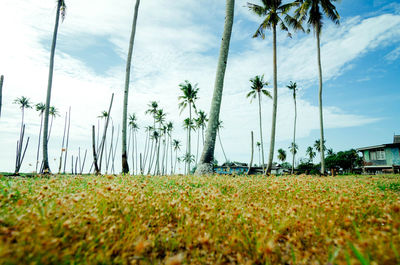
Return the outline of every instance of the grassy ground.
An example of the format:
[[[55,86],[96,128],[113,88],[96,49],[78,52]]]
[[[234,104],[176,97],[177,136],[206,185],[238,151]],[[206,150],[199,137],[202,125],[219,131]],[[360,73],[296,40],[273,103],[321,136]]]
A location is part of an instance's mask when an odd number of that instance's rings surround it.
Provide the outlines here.
[[[91,176],[79,177],[58,176],[50,178],[20,178],[0,177],[0,264],[66,264],[79,263],[102,264],[155,264],[159,263],[174,264],[280,264],[400,264],[400,176],[378,176],[314,177],[308,176],[286,177],[188,177],[184,176],[164,177]]]

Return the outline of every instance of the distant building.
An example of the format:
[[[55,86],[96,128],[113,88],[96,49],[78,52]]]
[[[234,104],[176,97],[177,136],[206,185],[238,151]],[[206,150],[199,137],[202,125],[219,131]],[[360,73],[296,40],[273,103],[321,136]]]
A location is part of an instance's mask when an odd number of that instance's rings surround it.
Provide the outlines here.
[[[238,175],[245,174],[249,173],[250,175],[257,174],[263,174],[263,168],[261,167],[252,167],[250,172],[248,172],[249,167],[246,163],[232,162],[228,162],[230,163],[225,163],[220,166],[215,166],[214,168],[214,172],[218,174],[236,174]],[[275,175],[280,175],[286,172],[284,170],[279,164],[273,163],[271,170],[271,173]],[[265,168],[267,167],[265,164]]]
[[[363,170],[366,173],[400,173],[400,135],[395,135],[394,138],[393,143],[379,145],[361,148],[356,149],[358,152],[362,152],[364,161]]]

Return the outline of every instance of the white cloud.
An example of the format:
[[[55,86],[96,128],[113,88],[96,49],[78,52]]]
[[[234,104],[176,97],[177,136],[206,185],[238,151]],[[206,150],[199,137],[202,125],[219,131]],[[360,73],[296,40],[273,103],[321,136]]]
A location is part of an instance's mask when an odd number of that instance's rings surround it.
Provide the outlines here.
[[[168,119],[175,122],[177,138],[185,139],[185,134],[181,128],[184,115],[180,116],[177,107],[179,93],[178,84],[187,79],[199,83],[200,91],[198,106],[208,112],[213,86],[224,16],[224,2],[209,0],[201,2],[186,0],[182,1],[142,1],[135,44],[129,110],[138,114],[140,127],[144,127],[152,120],[143,114],[149,101],[157,100],[168,114]],[[90,150],[91,124],[97,124],[97,117],[101,111],[107,109],[111,93],[115,93],[114,107],[112,113],[115,125],[120,123],[122,92],[125,65],[111,66],[101,76],[83,59],[72,52],[66,52],[63,47],[91,48],[96,41],[107,40],[114,45],[113,50],[125,62],[133,10],[132,1],[89,1],[69,0],[66,20],[61,25],[56,56],[52,98],[52,102],[63,114],[72,106],[72,119],[70,153],[76,154],[78,147]],[[23,2],[6,0],[0,11],[0,24],[5,25],[0,46],[0,73],[5,74],[5,80],[0,135],[0,170],[12,171],[14,152],[19,126],[19,109],[11,103],[14,98],[24,95],[36,102],[44,101],[47,84],[49,49],[54,21],[55,3],[51,0],[41,1],[27,0]],[[263,73],[270,81],[272,76],[270,40],[247,39],[247,28],[257,25],[244,7],[246,1],[237,1],[237,13],[232,44],[234,48],[229,58],[221,115],[225,128],[221,131],[228,157],[236,160],[247,159],[249,141],[251,129],[258,135],[257,104],[250,104],[244,95],[249,88],[249,77]],[[327,26],[322,37],[322,54],[324,77],[326,81],[342,73],[354,59],[380,46],[399,40],[400,16],[382,15],[365,19],[357,17],[344,21],[340,27]],[[315,40],[312,35],[299,35],[290,40],[281,32],[278,46],[280,95],[279,99],[277,141],[288,141],[292,136],[293,107],[292,98],[284,87],[289,80],[296,80],[305,90],[316,82],[316,61]],[[328,105],[325,109],[326,128],[357,126],[376,121],[376,119],[345,113],[336,107]],[[316,103],[302,97],[300,92],[298,137],[308,137],[312,130],[319,128]],[[28,164],[34,164],[35,149],[40,120],[34,110],[26,113],[27,129],[31,141],[23,170],[33,170]],[[50,145],[50,157],[59,157],[64,118],[60,117],[55,120]],[[269,142],[270,118],[270,102],[264,101],[263,108],[264,136],[265,142]],[[217,158],[222,159],[221,151],[217,144]],[[56,161],[52,161],[52,169],[56,168]],[[144,142],[144,133],[138,139]]]

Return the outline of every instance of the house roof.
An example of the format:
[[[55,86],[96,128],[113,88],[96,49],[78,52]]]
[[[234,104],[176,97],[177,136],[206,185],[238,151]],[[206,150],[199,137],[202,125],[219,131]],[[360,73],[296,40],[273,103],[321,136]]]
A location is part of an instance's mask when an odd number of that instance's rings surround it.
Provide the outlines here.
[[[389,143],[391,144],[386,144],[371,146],[367,147],[357,148],[356,150],[360,152],[368,150],[383,148],[390,147],[400,147],[400,143]]]

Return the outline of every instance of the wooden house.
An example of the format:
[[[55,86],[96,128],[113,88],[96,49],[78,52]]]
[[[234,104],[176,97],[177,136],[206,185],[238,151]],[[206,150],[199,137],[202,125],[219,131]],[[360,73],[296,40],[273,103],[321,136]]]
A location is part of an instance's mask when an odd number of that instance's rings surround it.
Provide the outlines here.
[[[363,153],[363,162],[364,160],[363,171],[366,173],[400,173],[400,135],[395,135],[394,138],[393,143],[379,145],[360,148],[356,150]]]

